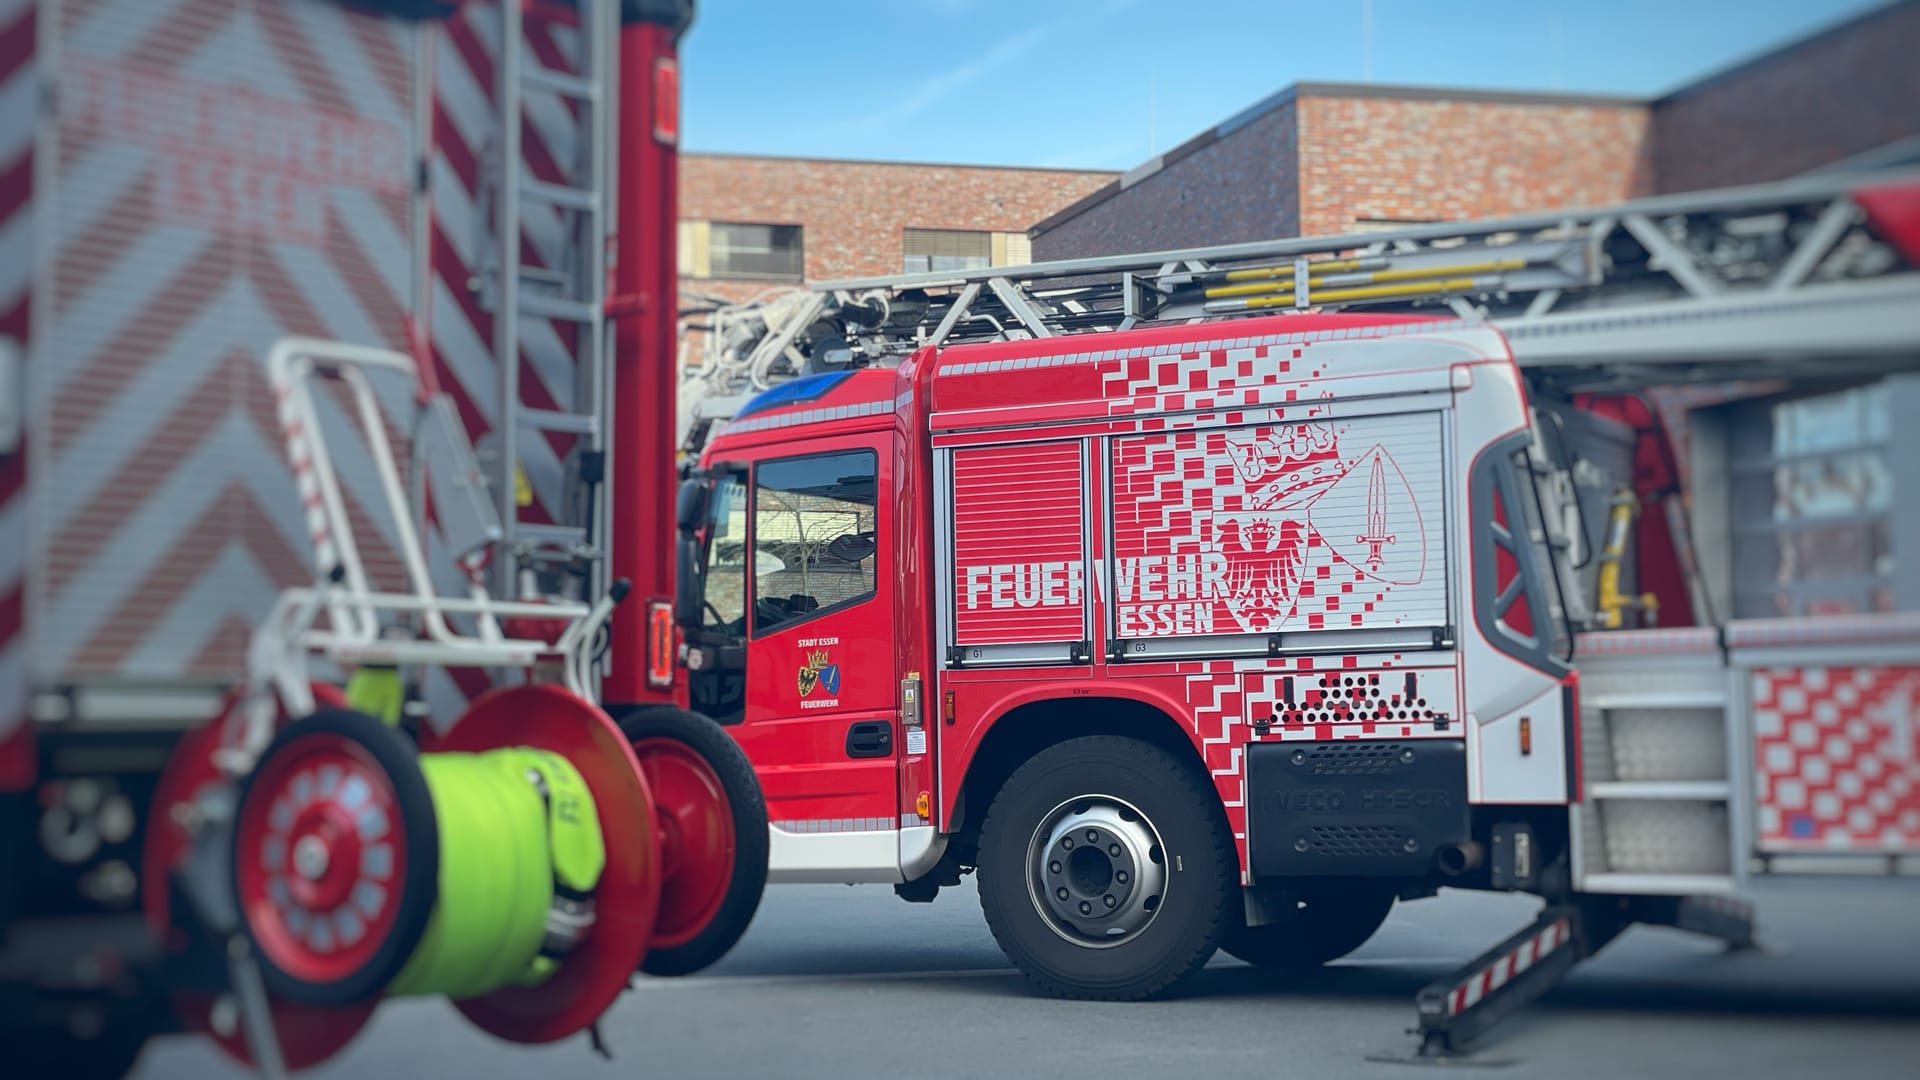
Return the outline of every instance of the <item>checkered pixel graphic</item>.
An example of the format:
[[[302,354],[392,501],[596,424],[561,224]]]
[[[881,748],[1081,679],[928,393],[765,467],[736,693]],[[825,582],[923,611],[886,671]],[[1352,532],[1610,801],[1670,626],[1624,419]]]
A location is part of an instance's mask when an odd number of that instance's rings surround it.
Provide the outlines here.
[[[1451,383],[1453,365],[1509,357],[1501,335],[1483,324],[1449,319],[1426,323],[1326,327],[1313,317],[1279,316],[1232,327],[1241,333],[1227,337],[1213,324],[1141,331],[1154,342],[1130,347],[1071,351],[1084,341],[1097,343],[1109,335],[1081,335],[1049,340],[971,345],[944,353],[934,380],[935,428],[972,427],[976,417],[996,425],[1139,416],[1161,426],[1181,412],[1295,406],[1333,395],[1350,399],[1423,389],[1441,392]],[[1264,329],[1285,329],[1285,333],[1258,333]]]
[[[1452,668],[1416,670],[1393,666],[1404,659],[1398,654],[1361,668],[1358,657],[1300,657],[1283,660],[1195,661],[1176,665],[1184,686],[1187,711],[1205,764],[1221,798],[1245,867],[1246,801],[1243,749],[1246,742],[1463,737]],[[1444,731],[1435,727],[1438,716],[1449,721]]]
[[[1914,726],[1920,715],[1920,666],[1761,668],[1752,671],[1759,845],[1764,849],[1852,852],[1920,852],[1920,754],[1916,754]]]
[[[1334,395],[1329,380],[1402,373],[1432,366],[1436,359],[1432,342],[1409,341],[1404,335],[1368,335],[1316,342],[1298,339],[1246,338],[1203,343],[1162,351],[1133,350],[1099,361],[1103,394],[1113,415],[1172,412],[1312,401]]]
[[[1232,344],[1236,347],[1130,355],[1100,364],[1103,394],[1113,415],[1228,408],[1268,402],[1310,402],[1323,395],[1314,382],[1326,373],[1306,360],[1306,344]]]

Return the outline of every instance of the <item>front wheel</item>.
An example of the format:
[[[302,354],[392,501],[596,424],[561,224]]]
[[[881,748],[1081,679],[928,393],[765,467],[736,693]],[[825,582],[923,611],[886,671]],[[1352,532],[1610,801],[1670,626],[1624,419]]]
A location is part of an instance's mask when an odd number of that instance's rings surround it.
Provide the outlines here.
[[[1012,774],[995,797],[982,824],[978,869],[981,906],[997,942],[1012,962],[1044,991],[1056,996],[1100,1000],[1132,1000],[1164,994],[1184,981],[1215,953],[1237,902],[1237,858],[1217,796],[1199,773],[1153,743],[1115,736],[1089,736],[1060,743],[1037,754]]]
[[[767,878],[769,834],[764,798],[749,759],[723,728],[706,716],[667,706],[638,707],[620,719],[620,727],[632,744],[654,801],[661,848],[662,896],[655,934],[640,969],[651,975],[674,976],[698,972],[721,958],[738,942],[757,912]]]
[[[1284,970],[1299,970],[1322,966],[1355,951],[1374,935],[1387,918],[1397,898],[1393,886],[1376,883],[1350,884],[1309,879],[1296,886],[1290,912],[1277,922],[1251,927],[1238,923],[1221,947],[1225,952],[1254,966]]]

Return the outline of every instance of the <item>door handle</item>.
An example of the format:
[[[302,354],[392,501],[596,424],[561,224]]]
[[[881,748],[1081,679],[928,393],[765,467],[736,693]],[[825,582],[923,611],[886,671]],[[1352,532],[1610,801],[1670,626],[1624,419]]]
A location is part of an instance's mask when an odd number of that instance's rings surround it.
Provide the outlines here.
[[[891,722],[886,721],[862,721],[850,724],[846,742],[846,752],[849,757],[858,758],[889,757],[893,754]]]

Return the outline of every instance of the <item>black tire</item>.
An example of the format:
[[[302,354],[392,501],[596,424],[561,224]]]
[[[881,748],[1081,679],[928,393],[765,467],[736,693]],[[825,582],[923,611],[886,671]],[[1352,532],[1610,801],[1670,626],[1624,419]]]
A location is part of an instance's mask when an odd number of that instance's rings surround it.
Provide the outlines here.
[[[1214,954],[1239,904],[1238,859],[1218,797],[1199,771],[1152,743],[1112,735],[1070,739],[1040,752],[1012,773],[991,802],[981,827],[977,882],[985,919],[1004,954],[1042,991],[1053,996],[1095,1000],[1136,1000],[1165,995],[1182,984]],[[1146,922],[1109,945],[1094,945],[1042,909],[1042,900],[1029,889],[1028,866],[1034,851],[1044,852],[1036,872],[1046,876],[1054,847],[1069,845],[1057,830],[1098,803],[1101,795],[1139,816],[1158,842],[1163,889]],[[1133,874],[1145,894],[1149,869]]]
[[[1287,919],[1250,928],[1240,920],[1222,945],[1223,951],[1251,965],[1280,970],[1303,970],[1317,968],[1352,953],[1372,937],[1384,923],[1397,899],[1391,884],[1373,883],[1321,882],[1309,880],[1296,885],[1298,907]]]
[[[766,803],[749,758],[725,729],[706,716],[669,706],[643,706],[624,714],[619,722],[622,732],[634,743],[646,738],[666,738],[679,742],[702,758],[721,785],[729,804],[734,830],[734,862],[724,898],[706,927],[678,946],[648,950],[640,969],[650,975],[679,976],[701,971],[724,956],[747,930],[757,912],[767,879],[769,838]]]
[[[430,789],[418,763],[418,748],[398,731],[365,713],[343,708],[324,708],[281,729],[260,759],[264,763],[287,744],[310,733],[329,732],[356,742],[374,758],[392,784],[399,816],[398,828],[409,842],[401,884],[402,906],[387,938],[364,966],[340,979],[322,983],[285,971],[255,939],[244,917],[240,924],[253,949],[269,996],[287,1001],[320,1006],[348,1005],[381,995],[407,964],[425,934],[437,903],[440,856],[440,831]],[[244,808],[260,771],[257,766],[242,782],[236,806]],[[229,843],[229,866],[240,866],[240,828],[234,828]],[[238,875],[228,884],[236,910],[246,910],[238,894]]]

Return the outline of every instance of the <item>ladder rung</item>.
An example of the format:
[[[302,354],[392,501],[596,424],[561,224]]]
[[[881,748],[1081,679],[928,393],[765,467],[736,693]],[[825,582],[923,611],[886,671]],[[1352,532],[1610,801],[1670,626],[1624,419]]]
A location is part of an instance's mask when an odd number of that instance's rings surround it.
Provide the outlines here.
[[[592,192],[567,186],[528,179],[521,182],[521,191],[524,197],[568,209],[580,211],[592,211],[597,207],[598,199]]]
[[[520,293],[519,306],[522,311],[532,316],[569,320],[589,324],[599,318],[599,310],[595,305],[581,301],[536,294]]]
[[[592,434],[598,429],[597,418],[591,415],[569,413],[543,409],[523,408],[518,411],[521,424],[541,430],[581,434]]]
[[[555,71],[535,64],[525,64],[522,69],[522,81],[530,88],[590,101],[598,99],[594,84],[588,79]]]
[[[523,281],[559,286],[571,284],[572,275],[563,271],[528,265],[521,265],[519,278]]]
[[[558,525],[541,523],[515,522],[512,531],[514,540],[566,546],[584,543],[586,538],[585,529],[579,526]]]

